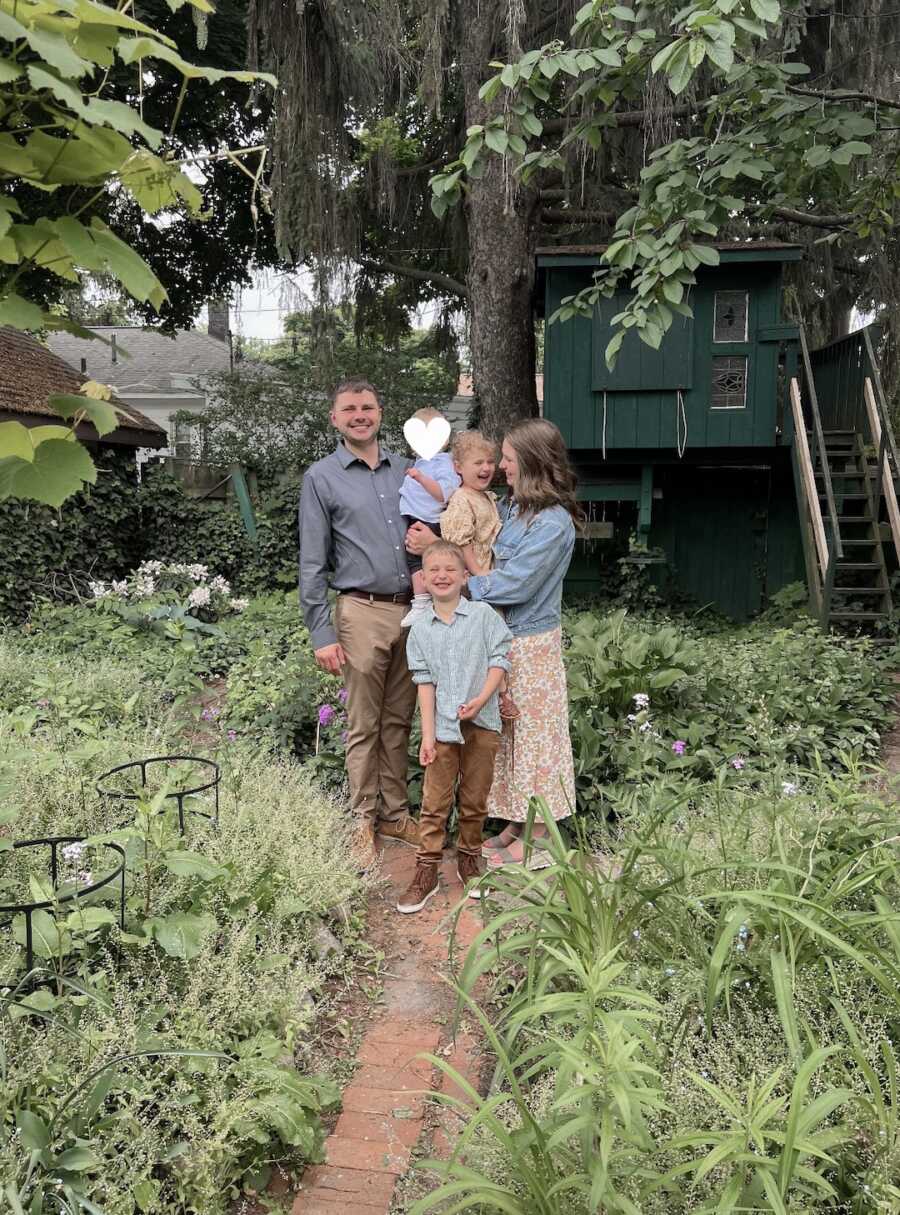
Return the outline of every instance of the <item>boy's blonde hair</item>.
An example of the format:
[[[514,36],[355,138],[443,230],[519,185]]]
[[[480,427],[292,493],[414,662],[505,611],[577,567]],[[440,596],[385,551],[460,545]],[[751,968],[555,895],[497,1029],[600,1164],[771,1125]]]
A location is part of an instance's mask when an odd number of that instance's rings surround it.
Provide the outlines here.
[[[422,554],[423,566],[426,559],[430,556],[438,556],[442,554],[449,554],[455,557],[460,564],[465,573],[466,567],[464,555],[461,548],[457,545],[449,541],[441,539],[437,539],[433,543],[429,544]]]
[[[478,430],[469,430],[458,433],[452,441],[451,453],[454,461],[459,464],[473,451],[483,451],[487,452],[496,459],[497,447],[495,443]]]

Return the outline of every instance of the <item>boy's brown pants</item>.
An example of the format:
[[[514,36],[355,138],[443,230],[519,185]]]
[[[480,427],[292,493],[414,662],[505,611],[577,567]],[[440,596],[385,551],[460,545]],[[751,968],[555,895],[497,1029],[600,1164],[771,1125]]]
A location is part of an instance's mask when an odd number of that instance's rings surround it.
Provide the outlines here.
[[[437,742],[435,759],[425,770],[423,801],[419,822],[420,838],[418,857],[419,862],[440,863],[446,828],[453,802],[454,789],[458,778],[458,829],[457,852],[481,856],[482,830],[487,813],[487,800],[494,774],[494,766],[501,739],[499,733],[466,721],[461,723],[464,744]]]

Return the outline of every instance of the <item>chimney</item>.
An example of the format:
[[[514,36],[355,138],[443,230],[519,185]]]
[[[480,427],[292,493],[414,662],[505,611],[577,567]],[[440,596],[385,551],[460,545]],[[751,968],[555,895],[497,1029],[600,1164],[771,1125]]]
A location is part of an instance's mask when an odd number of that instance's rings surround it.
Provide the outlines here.
[[[208,331],[209,335],[223,342],[227,342],[229,333],[229,302],[227,298],[217,297],[208,301]]]
[[[113,332],[110,337],[111,357],[112,364],[117,364],[117,335]]]

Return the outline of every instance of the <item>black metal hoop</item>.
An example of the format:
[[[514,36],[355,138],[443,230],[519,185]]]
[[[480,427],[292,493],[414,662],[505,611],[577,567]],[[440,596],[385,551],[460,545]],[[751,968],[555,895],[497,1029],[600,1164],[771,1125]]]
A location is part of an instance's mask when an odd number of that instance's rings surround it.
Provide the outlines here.
[[[147,770],[150,765],[163,763],[186,762],[207,768],[214,774],[213,779],[204,784],[167,794],[165,801],[175,800],[177,804],[180,835],[185,833],[185,813],[184,802],[187,797],[213,790],[214,810],[211,815],[197,809],[186,812],[201,817],[218,827],[219,820],[219,801],[220,767],[216,762],[196,756],[172,755],[147,758],[119,765],[101,774],[96,785],[98,795],[109,800],[136,801],[140,799],[140,794],[103,788],[103,783],[114,775],[136,769],[140,769],[142,789],[147,786]]]
[[[43,910],[55,911],[58,907],[86,897],[108,886],[119,878],[119,925],[124,930],[125,924],[125,884],[126,854],[121,846],[112,842],[102,842],[89,846],[113,850],[121,858],[115,868],[100,880],[77,888],[71,893],[54,899],[13,904],[0,904],[0,916],[9,917],[0,920],[0,927],[9,926],[16,915],[21,914],[25,915],[26,935],[26,973],[30,973],[34,968],[33,916],[36,911]],[[52,836],[12,842],[12,850],[48,846],[51,852],[49,869],[53,890],[58,890],[59,872],[58,848],[65,845],[85,842],[86,836]]]

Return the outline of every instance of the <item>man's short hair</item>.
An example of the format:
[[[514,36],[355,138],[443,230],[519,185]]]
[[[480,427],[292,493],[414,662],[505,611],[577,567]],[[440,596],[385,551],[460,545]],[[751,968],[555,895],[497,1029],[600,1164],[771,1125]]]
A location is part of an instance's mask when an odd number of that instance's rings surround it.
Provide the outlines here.
[[[449,554],[455,557],[460,564],[465,573],[466,567],[465,558],[462,549],[457,545],[449,541],[442,539],[436,539],[433,543],[429,544],[422,553],[422,557],[423,565],[426,558],[430,556],[439,556],[442,554]]]
[[[355,393],[370,392],[374,395],[379,408],[383,407],[382,396],[378,389],[370,382],[364,378],[354,377],[341,382],[332,391],[331,404],[333,409],[339,394],[350,392]]]

